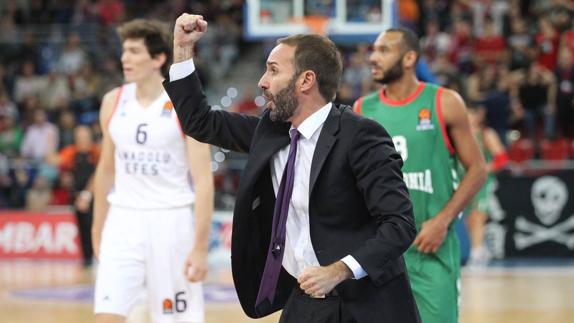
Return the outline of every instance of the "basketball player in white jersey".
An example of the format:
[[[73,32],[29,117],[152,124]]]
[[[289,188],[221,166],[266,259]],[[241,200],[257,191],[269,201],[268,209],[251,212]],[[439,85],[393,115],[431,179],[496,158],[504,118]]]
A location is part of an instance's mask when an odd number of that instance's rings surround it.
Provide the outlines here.
[[[204,307],[201,283],[207,272],[208,239],[213,208],[213,180],[210,168],[210,152],[208,146],[183,135],[175,112],[162,84],[171,56],[169,33],[158,21],[138,19],[120,26],[118,30],[123,48],[121,60],[126,84],[109,92],[104,96],[100,113],[100,120],[103,131],[102,152],[95,176],[95,201],[93,231],[93,248],[99,260],[95,294],[96,323],[124,322],[141,294],[146,290],[151,320],[155,322],[204,322]]]

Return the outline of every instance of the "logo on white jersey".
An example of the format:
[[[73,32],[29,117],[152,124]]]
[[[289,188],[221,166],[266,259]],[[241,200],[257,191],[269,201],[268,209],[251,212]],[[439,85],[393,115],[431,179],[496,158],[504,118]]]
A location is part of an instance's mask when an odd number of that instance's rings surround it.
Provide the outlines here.
[[[132,151],[117,151],[117,157],[124,162],[124,169],[126,174],[132,175],[141,174],[139,175],[158,176],[159,172],[160,165],[169,164],[171,157],[168,152],[150,151],[140,151],[136,152]]]
[[[173,110],[173,105],[171,101],[166,101],[163,106],[161,114],[162,117],[170,117]]]

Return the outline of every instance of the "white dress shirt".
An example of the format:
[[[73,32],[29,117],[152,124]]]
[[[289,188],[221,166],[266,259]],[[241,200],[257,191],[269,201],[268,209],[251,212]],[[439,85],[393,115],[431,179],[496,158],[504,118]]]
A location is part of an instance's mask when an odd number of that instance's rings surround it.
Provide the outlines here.
[[[286,241],[284,255],[282,264],[288,273],[297,278],[307,266],[320,266],[313,248],[310,236],[309,211],[309,187],[311,166],[315,148],[324,123],[332,107],[332,102],[327,104],[304,120],[297,129],[301,135],[299,140],[295,166],[294,186],[289,208],[286,226]],[[276,195],[288,157],[289,144],[273,155],[271,166],[271,173],[274,190]],[[170,81],[175,81],[186,77],[196,71],[192,59],[174,64],[170,67]],[[365,271],[353,257],[349,255],[341,260],[352,270],[355,279],[359,279],[367,275]]]

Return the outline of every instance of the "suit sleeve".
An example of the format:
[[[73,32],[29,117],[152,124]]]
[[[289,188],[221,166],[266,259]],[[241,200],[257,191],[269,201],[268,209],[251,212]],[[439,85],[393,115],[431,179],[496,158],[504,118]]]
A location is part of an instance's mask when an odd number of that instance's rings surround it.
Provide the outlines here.
[[[351,254],[363,268],[375,284],[384,273],[386,265],[397,260],[407,249],[415,239],[416,233],[412,204],[405,184],[402,177],[402,160],[395,150],[389,135],[380,125],[370,120],[364,119],[359,131],[355,138],[350,154],[351,166],[356,177],[358,187],[362,193],[369,212],[376,220],[378,226],[375,236],[364,242],[362,246],[353,252]]]
[[[204,92],[196,71],[182,79],[170,82],[167,79],[163,84],[165,89],[174,105],[176,112],[184,133],[199,141],[231,150],[248,153],[252,138],[259,121],[258,117],[249,116],[218,110],[212,110],[207,102],[207,98]]]

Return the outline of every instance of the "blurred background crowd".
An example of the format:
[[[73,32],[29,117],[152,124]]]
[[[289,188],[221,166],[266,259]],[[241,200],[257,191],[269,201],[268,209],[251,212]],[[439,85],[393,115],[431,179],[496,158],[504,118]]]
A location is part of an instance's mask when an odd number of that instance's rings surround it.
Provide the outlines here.
[[[166,0],[5,0],[0,2],[0,200],[0,208],[43,210],[50,205],[77,205],[97,162],[101,132],[98,120],[98,111],[103,94],[122,83],[119,42],[114,29],[117,24],[138,17],[158,18],[171,24],[182,11],[203,14],[210,23],[210,30],[197,49],[196,65],[211,98],[223,98],[221,108],[257,114],[262,103],[257,100],[257,88],[240,85],[237,77],[250,68],[256,76],[261,72],[265,41],[246,41],[243,36],[243,0],[209,0],[200,1]],[[574,23],[574,1],[568,0],[452,0],[397,0],[399,24],[413,29],[420,35],[423,52],[422,68],[427,70],[424,79],[459,91],[468,105],[484,107],[488,126],[495,129],[508,149],[510,159],[517,165],[531,161],[566,162],[574,157]],[[358,97],[377,89],[371,79],[369,59],[370,43],[340,44],[346,65],[337,101],[351,105]],[[214,148],[214,165],[220,207],[233,203],[225,200],[235,191],[242,158]]]

